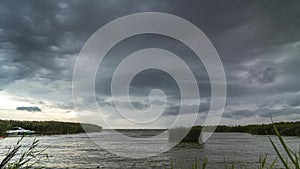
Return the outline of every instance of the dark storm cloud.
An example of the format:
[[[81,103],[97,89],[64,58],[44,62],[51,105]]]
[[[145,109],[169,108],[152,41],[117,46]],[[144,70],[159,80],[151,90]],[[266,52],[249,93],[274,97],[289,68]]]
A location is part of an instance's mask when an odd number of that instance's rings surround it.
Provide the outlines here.
[[[299,114],[300,109],[298,108],[289,107],[285,108],[277,110],[268,110],[268,113],[260,113],[259,116],[262,117],[266,117],[266,118],[270,117],[270,113],[272,117],[276,117],[276,116],[280,117],[289,118],[289,120],[293,120],[294,121],[299,119],[294,119],[292,118],[296,115],[300,115]],[[293,117],[291,118],[288,117]]]
[[[224,117],[232,119],[242,119],[240,118],[250,117],[254,115],[254,112],[250,110],[239,110],[237,111],[225,112],[223,117]]]
[[[269,67],[267,68],[255,70],[251,70],[246,74],[246,78],[250,84],[256,82],[260,84],[264,84],[273,83],[275,81],[276,75],[276,69],[271,67]]]
[[[271,96],[271,99],[266,99],[262,100],[256,104],[260,108],[272,108],[276,106],[280,105],[284,107],[296,107],[300,105],[300,92],[292,92],[294,93],[290,93],[278,94],[274,96]]]
[[[41,112],[42,110],[38,107],[17,107],[16,110],[24,111],[35,112]]]
[[[184,107],[185,105],[186,112],[181,112],[184,114],[196,113],[205,114],[210,110],[210,103],[208,103],[204,102],[206,103],[201,103],[198,109],[198,112],[197,112],[192,111],[195,110],[192,108],[196,105],[191,105],[183,104]],[[170,115],[174,116],[179,114],[180,110],[180,106],[182,105],[174,104],[168,104],[168,106],[166,110],[163,115],[169,116]]]
[[[252,117],[256,117],[254,116],[265,118],[270,120],[270,115],[274,118],[287,118],[290,120],[299,120],[297,119],[292,119],[296,116],[300,114],[299,113],[300,109],[298,108],[288,107],[284,107],[286,108],[276,109],[260,109],[252,110],[244,109],[235,111],[225,112],[223,116],[223,117],[233,119],[240,119]],[[293,117],[291,118],[288,117]],[[281,120],[282,122],[282,119]]]
[[[61,1],[41,2],[31,1],[23,2],[11,1],[1,2],[0,18],[1,28],[0,40],[2,53],[5,57],[4,63],[8,65],[10,64],[16,69],[14,74],[7,78],[4,82],[8,83],[21,78],[29,78],[33,76],[42,76],[51,80],[63,79],[70,81],[72,71],[70,71],[64,76],[61,72],[72,69],[74,65],[74,61],[82,46],[89,36],[105,23],[120,15],[117,8],[113,8],[114,4],[112,4],[108,1],[97,2],[93,1],[87,2],[79,1],[65,2]],[[45,77],[40,73],[40,69],[49,71]],[[101,16],[99,17],[90,17],[92,16]]]
[[[140,35],[129,38],[125,40],[114,46],[100,65],[98,70],[97,77],[96,85],[97,89],[97,94],[102,95],[110,95],[110,87],[112,75],[120,62],[127,56],[136,51],[147,48],[159,48],[167,50],[172,52],[178,56],[183,60],[190,66],[192,71],[194,71],[194,74],[199,86],[199,89],[202,95],[208,97],[210,94],[210,85],[208,76],[205,69],[203,65],[196,55],[186,46],[178,41],[168,37],[150,34],[145,35]],[[178,86],[175,80],[181,80],[179,79],[174,79],[167,73],[160,70],[154,69],[149,69],[140,72],[132,81],[131,86],[131,94],[136,95],[144,95],[148,94],[153,89],[158,88],[163,90],[167,95],[172,96],[171,98],[178,99],[181,97],[178,94],[179,90]]]
[[[73,69],[76,57],[87,39],[97,30],[106,23],[124,15],[147,11],[164,12],[177,15],[186,19],[200,28],[210,39],[217,50],[224,65],[228,86],[228,100],[234,100],[235,104],[228,104],[228,106],[237,106],[239,110],[225,113],[225,117],[235,119],[253,116],[261,111],[273,110],[276,105],[287,106],[281,111],[287,116],[298,111],[300,97],[290,94],[300,91],[300,82],[298,78],[300,70],[299,64],[300,42],[300,2],[295,0],[286,2],[277,0],[273,1],[231,1],[230,3],[221,1],[203,1],[193,0],[188,2],[177,0],[155,1],[138,0],[126,1],[119,0],[115,1],[106,0],[100,1],[56,1],[12,1],[1,1],[0,10],[0,90],[5,90],[17,81],[22,80],[26,83],[41,83],[42,89],[28,92],[37,95],[48,95],[43,91],[61,93],[58,88],[66,84],[64,82],[71,83]],[[197,80],[201,97],[209,99],[210,95],[210,87],[209,78],[204,67],[191,50],[183,44],[173,39],[161,36],[151,35],[131,37],[123,41],[110,51],[99,68],[95,85],[98,104],[102,106],[114,106],[109,99],[111,78],[116,66],[128,55],[133,52],[144,48],[155,47],[169,50],[178,55],[190,66]],[[167,109],[166,115],[174,115],[179,109],[178,105],[180,98],[179,88],[171,77],[161,71],[149,70],[140,73],[131,83],[130,92],[133,97],[148,96],[151,90],[156,88],[163,89],[171,103]],[[246,104],[242,105],[241,101],[250,96],[257,99],[257,110],[250,110]],[[148,106],[142,101],[133,101],[134,106],[142,109]],[[209,103],[200,107],[199,112],[206,112],[209,108]],[[55,81],[62,82],[54,87],[48,84]],[[87,105],[94,100],[91,96],[91,100],[82,101]],[[11,87],[17,93],[21,88]]]
[[[148,108],[151,106],[149,104],[141,103],[143,102],[134,101],[130,103],[135,107],[135,108],[139,110],[143,110]]]
[[[97,103],[98,105],[103,107],[107,106],[112,107],[113,105],[112,101],[104,100],[106,99],[101,99],[97,97]]]
[[[270,115],[277,121],[299,121],[299,114],[300,110],[299,107],[295,106],[290,106],[278,104],[277,107],[269,108],[263,108],[255,109],[248,112],[251,113],[252,113],[252,117],[257,117],[266,119],[266,122],[271,122],[270,119]]]

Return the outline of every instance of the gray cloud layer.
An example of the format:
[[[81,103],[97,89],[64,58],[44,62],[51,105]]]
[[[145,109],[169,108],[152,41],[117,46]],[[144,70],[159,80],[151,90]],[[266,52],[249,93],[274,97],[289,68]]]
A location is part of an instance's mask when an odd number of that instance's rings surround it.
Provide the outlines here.
[[[199,27],[210,39],[216,48],[224,65],[228,84],[228,97],[227,110],[224,114],[224,118],[241,120],[246,118],[259,116],[264,117],[263,112],[271,111],[282,120],[290,120],[299,116],[300,95],[296,94],[300,91],[299,71],[300,55],[300,2],[296,0],[288,1],[231,1],[230,3],[221,1],[181,1],[177,0],[155,1],[138,0],[126,1],[119,0],[115,1],[106,0],[100,1],[30,1],[11,1],[1,1],[0,10],[0,89],[13,94],[18,94],[52,102],[57,105],[71,105],[71,83],[74,64],[77,56],[84,43],[95,31],[108,22],[125,15],[137,12],[154,11],[175,14],[188,20]],[[134,51],[145,48],[156,47],[169,50],[178,55],[191,67],[197,79],[201,97],[207,100],[200,108],[199,112],[207,112],[210,104],[210,85],[208,76],[204,67],[191,50],[183,44],[171,38],[155,35],[141,35],[124,40],[110,51],[98,71],[96,83],[97,100],[102,107],[113,107],[110,99],[110,85],[112,73],[121,60]],[[140,73],[132,82],[130,90],[132,97],[148,97],[150,90],[156,88],[164,90],[169,100],[165,115],[176,115],[180,98],[178,87],[171,76],[157,70],[149,70]],[[143,99],[134,101],[133,105],[138,109],[148,108]],[[86,100],[87,104],[92,100]],[[70,109],[70,106],[62,109]]]

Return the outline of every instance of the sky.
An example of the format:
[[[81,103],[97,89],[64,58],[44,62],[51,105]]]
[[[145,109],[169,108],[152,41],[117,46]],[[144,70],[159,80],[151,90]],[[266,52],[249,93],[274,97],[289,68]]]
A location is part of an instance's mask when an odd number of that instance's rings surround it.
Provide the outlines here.
[[[189,1],[177,0],[152,1],[144,0],[130,0],[72,1],[35,1],[31,0],[21,1],[0,1],[0,119],[78,121],[78,113],[92,116],[94,112],[88,109],[93,100],[84,100],[87,110],[74,111],[72,92],[72,79],[75,63],[81,49],[90,36],[107,23],[123,16],[139,12],[160,12],[172,14],[183,18],[194,24],[205,33],[215,47],[223,64],[226,76],[227,86],[227,100],[221,123],[230,125],[239,124],[270,123],[269,111],[275,121],[295,121],[300,120],[300,82],[299,78],[300,66],[300,2],[296,0],[286,1],[272,0],[261,0],[247,1],[241,0],[225,1],[193,0]],[[96,99],[99,108],[104,115],[104,119],[87,118],[83,121],[106,126],[103,120],[108,120],[116,127],[137,127],[116,115],[112,101],[110,87],[112,75],[118,64],[128,55],[138,50],[149,48],[161,48],[171,51],[176,54],[190,66],[197,80],[201,99],[199,112],[184,112],[182,119],[192,117],[193,113],[198,113],[197,124],[201,124],[209,109],[211,89],[208,75],[202,63],[189,48],[177,40],[160,35],[149,34],[133,36],[120,42],[107,53],[97,72],[95,84]],[[159,120],[146,127],[165,127],[172,123],[178,114],[180,98],[180,94],[178,86],[172,77],[167,73],[154,69],[140,72],[132,81],[130,91],[130,96],[133,106],[140,111],[149,108],[149,102],[148,97],[151,90],[159,88],[164,91],[168,100],[167,106]],[[158,105],[162,102],[161,98],[155,98]]]

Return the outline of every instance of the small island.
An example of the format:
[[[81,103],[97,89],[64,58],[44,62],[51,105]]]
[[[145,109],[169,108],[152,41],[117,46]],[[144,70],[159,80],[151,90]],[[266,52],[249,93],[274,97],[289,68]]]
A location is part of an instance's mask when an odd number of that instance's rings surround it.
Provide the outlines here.
[[[0,134],[1,138],[6,136],[6,131],[11,129],[14,127],[18,126],[23,128],[29,130],[35,131],[35,134],[42,135],[66,134],[74,134],[88,132],[100,132],[102,131],[102,127],[97,125],[91,124],[81,123],[69,122],[49,121],[25,121],[5,120],[0,120]]]

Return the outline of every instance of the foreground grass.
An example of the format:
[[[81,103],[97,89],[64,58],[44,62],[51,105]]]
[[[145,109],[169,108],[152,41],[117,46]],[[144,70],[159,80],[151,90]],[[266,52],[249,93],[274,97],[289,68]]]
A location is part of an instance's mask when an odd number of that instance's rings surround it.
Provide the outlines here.
[[[273,140],[269,137],[270,142],[272,146],[276,153],[277,157],[272,161],[268,161],[267,155],[259,157],[259,162],[257,166],[258,169],[272,169],[277,163],[279,161],[285,169],[300,169],[300,150],[299,152],[295,152],[291,150],[285,142],[278,129],[274,123],[272,123],[272,125],[273,131],[280,143],[280,145],[276,145]],[[194,164],[190,164],[192,165],[183,169],[189,168],[194,169],[206,169],[207,167],[208,162],[209,158],[205,158],[201,163],[197,160],[195,160]],[[169,167],[165,167],[165,169],[179,169],[172,161]],[[232,165],[227,165],[223,167],[226,169],[234,169],[236,168],[234,164],[230,164]],[[284,152],[280,152],[279,150],[279,146],[283,147]]]
[[[44,154],[45,149],[41,150],[38,149],[39,141],[39,140],[34,139],[34,140],[30,146],[29,148],[22,152],[21,153],[19,156],[19,158],[15,159],[15,158],[19,152],[22,146],[21,144],[20,144],[24,137],[22,137],[22,138],[18,140],[15,146],[11,149],[10,149],[8,153],[5,157],[0,164],[0,169],[17,169],[22,168],[27,169],[32,168],[36,169],[40,169],[42,167],[36,167],[36,165],[41,163],[41,160],[45,158],[48,159],[48,156],[45,152]]]

